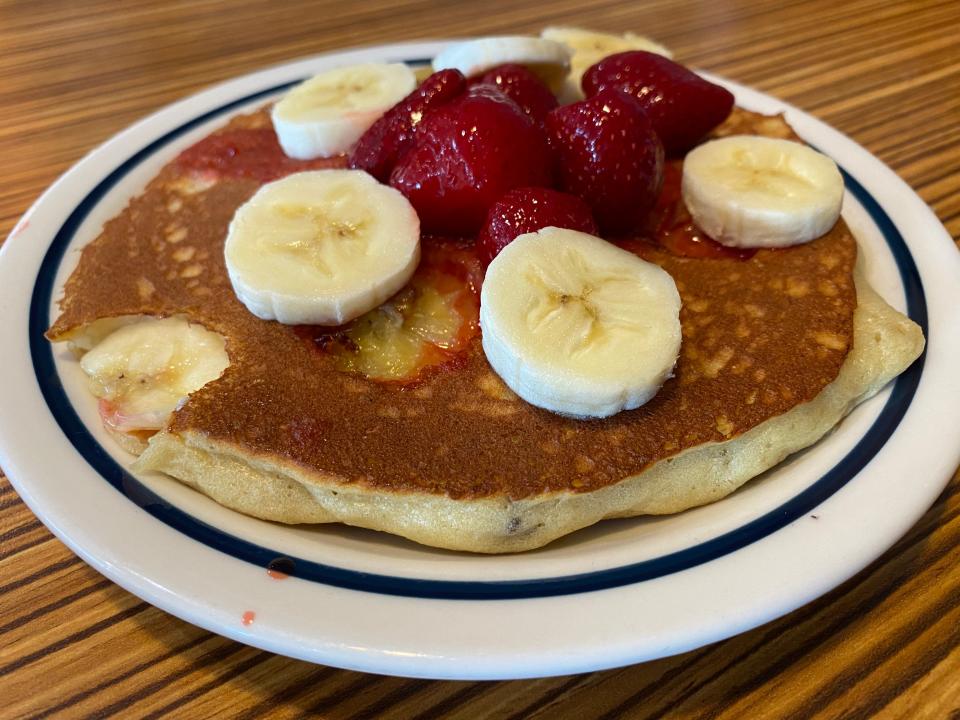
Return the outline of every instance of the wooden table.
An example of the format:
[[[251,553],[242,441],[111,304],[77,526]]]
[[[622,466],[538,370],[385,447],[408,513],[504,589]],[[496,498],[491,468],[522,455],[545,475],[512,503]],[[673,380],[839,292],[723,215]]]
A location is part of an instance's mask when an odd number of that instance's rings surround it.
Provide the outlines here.
[[[158,611],[98,575],[50,535],[0,476],[0,717],[48,715],[109,717],[241,715],[245,717],[316,715],[329,718],[538,717],[864,717],[947,718],[960,714],[960,481],[958,476],[916,527],[885,556],[834,592],[774,623],[718,644],[672,658],[607,672],[540,680],[486,683],[412,681],[343,671],[286,659],[218,637]],[[281,61],[348,46],[418,38],[530,31],[558,23],[650,34],[675,50],[678,59],[780,96],[841,129],[899,172],[931,206],[956,239],[960,234],[960,58],[956,37],[960,2],[819,1],[802,4],[781,0],[717,2],[659,0],[643,3],[573,0],[469,3],[371,0],[257,3],[250,0],[141,3],[3,0],[0,4],[0,150],[4,179],[0,202],[0,237],[4,237],[38,194],[87,151],[148,112],[212,83]]]

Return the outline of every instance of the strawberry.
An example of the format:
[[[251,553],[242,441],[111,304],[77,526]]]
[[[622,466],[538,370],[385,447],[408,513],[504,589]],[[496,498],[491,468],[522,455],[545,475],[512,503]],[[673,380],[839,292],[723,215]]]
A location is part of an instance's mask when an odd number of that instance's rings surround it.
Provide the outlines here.
[[[609,234],[623,234],[640,229],[654,204],[662,186],[664,154],[662,145],[652,125],[635,99],[615,89],[607,89],[588,99],[552,110],[546,120],[547,131],[558,165],[560,188],[585,200],[592,209],[601,230]]]
[[[480,228],[491,205],[509,189],[525,186],[548,186],[551,182],[551,163],[549,149],[541,130],[514,102],[492,87],[482,84],[471,87],[463,96],[426,114],[417,131],[413,148],[402,157],[390,176],[390,183],[409,199],[419,215],[424,232],[463,236],[475,234]]]
[[[449,102],[464,92],[466,85],[465,77],[457,70],[446,69],[430,75],[409,95],[385,113],[364,133],[350,154],[349,163],[350,168],[365,170],[382,182],[386,182],[399,159],[412,147],[416,128],[426,113]]]
[[[523,187],[511,190],[501,197],[489,210],[485,224],[477,239],[478,256],[487,265],[502,249],[520,235],[536,231],[549,226],[572,229],[596,235],[598,230],[589,206],[578,197],[546,188]]]
[[[668,155],[679,155],[690,149],[711,130],[725,120],[733,108],[734,96],[724,88],[705,80],[686,68],[660,55],[643,51],[630,51],[609,56],[589,68],[583,76],[582,83],[587,98],[609,88],[618,88],[637,98],[659,134]]]
[[[557,99],[544,83],[526,67],[516,64],[505,64],[490,70],[478,78],[470,80],[470,84],[487,84],[495,87],[510,98],[538,123],[543,121],[549,111],[558,106]]]

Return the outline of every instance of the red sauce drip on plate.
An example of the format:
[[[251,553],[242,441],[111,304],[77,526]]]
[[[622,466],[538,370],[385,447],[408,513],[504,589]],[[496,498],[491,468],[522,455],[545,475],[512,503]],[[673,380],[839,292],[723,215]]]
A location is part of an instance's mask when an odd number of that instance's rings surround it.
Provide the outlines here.
[[[284,580],[289,578],[294,569],[294,563],[290,558],[281,557],[273,560],[268,563],[267,570],[267,575],[274,580]]]
[[[296,160],[285,155],[272,128],[234,128],[215,133],[183,151],[177,158],[177,163],[185,169],[203,173],[211,172],[223,177],[244,178],[266,182],[281,178],[292,173],[314,169],[346,167],[346,158],[342,156],[309,160]]]
[[[249,626],[254,622],[255,618],[255,612],[249,610],[244,612],[241,618],[242,625]]]

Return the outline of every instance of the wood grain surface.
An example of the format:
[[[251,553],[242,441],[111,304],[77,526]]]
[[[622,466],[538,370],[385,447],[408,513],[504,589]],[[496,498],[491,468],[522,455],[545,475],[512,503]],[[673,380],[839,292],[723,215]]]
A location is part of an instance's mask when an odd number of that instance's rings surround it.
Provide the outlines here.
[[[0,717],[319,717],[330,718],[807,718],[956,718],[960,716],[960,484],[958,476],[920,522],[885,556],[834,592],[780,620],[746,634],[680,656],[612,671],[541,680],[483,683],[417,681],[360,674],[290,660],[220,638],[156,610],[97,574],[50,535],[0,475]],[[780,0],[597,2],[574,0],[475,3],[367,0],[310,2],[201,0],[159,3],[4,0],[0,2],[0,158],[4,163],[0,208],[0,237],[5,237],[36,196],[82,155],[146,113],[215,82],[286,60],[348,46],[422,38],[536,31],[550,23],[650,34],[673,49],[678,59],[784,98],[845,132],[895,169],[928,202],[955,239],[960,235],[960,52],[957,48],[960,3],[860,0],[795,3]]]

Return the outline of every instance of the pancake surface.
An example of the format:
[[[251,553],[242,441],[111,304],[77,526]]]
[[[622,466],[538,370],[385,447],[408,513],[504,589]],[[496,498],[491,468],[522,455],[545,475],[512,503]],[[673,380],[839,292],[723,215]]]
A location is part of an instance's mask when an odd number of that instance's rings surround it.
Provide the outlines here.
[[[54,340],[79,340],[95,320],[120,316],[180,314],[226,336],[231,365],[222,377],[193,394],[141,458],[140,467],[166,471],[241,512],[287,522],[344,522],[393,532],[432,545],[487,552],[530,549],[605,517],[676,511],[718,498],[828,431],[859,398],[878,389],[918,355],[923,341],[915,327],[854,282],[857,245],[842,219],[824,238],[785,250],[761,250],[748,259],[681,257],[652,242],[633,241],[624,244],[672,274],[681,293],[683,341],[675,375],[647,405],[602,421],[573,421],[532,407],[513,395],[488,367],[477,336],[457,360],[408,387],[378,383],[339,371],[330,357],[289,327],[256,319],[234,297],[223,262],[223,242],[232,213],[265,181],[279,174],[343,161],[265,163],[252,171],[204,160],[200,144],[170,164],[86,249],[66,286],[61,315],[47,335]],[[831,395],[825,389],[842,386],[808,429],[759,441],[750,438],[770,432],[773,423]],[[784,121],[738,110],[719,131],[794,137]],[[265,111],[236,119],[212,137],[243,143],[247,133],[272,133]],[[857,345],[865,323],[872,323],[895,353]],[[717,452],[727,453],[734,442],[744,460],[737,468],[717,469]],[[686,468],[659,479],[668,464]],[[848,366],[860,364],[855,381]]]

